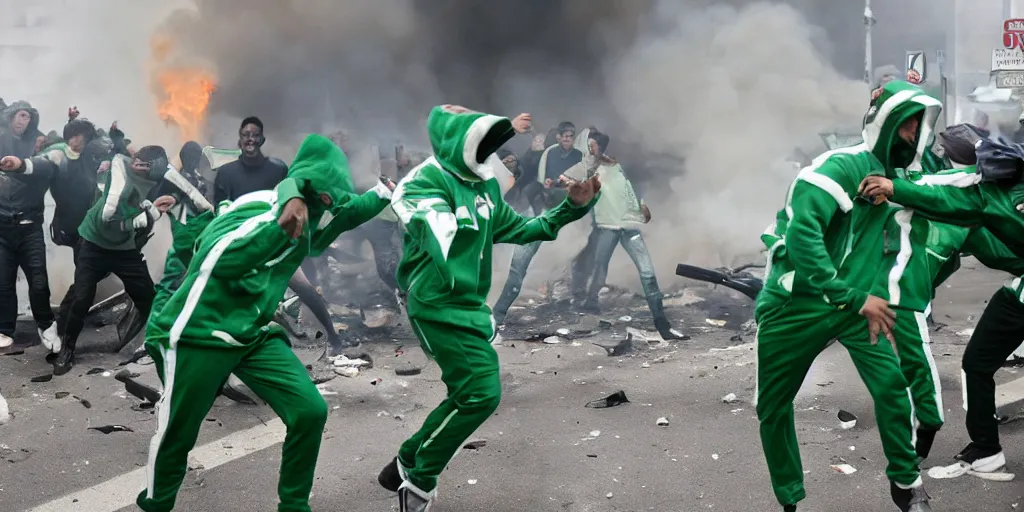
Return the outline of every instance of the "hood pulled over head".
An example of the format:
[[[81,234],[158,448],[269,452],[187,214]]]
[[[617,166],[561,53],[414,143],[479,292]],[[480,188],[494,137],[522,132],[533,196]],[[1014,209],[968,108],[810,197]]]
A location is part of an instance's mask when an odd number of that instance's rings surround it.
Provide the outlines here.
[[[348,201],[354,189],[347,158],[343,151],[329,139],[321,135],[311,134],[303,141],[289,169],[287,177],[295,181],[306,202],[308,211],[308,226],[313,231],[323,229],[334,217],[334,212]],[[330,200],[328,206],[321,197],[326,195]]]
[[[934,140],[934,128],[942,108],[941,101],[924,93],[919,87],[902,80],[893,80],[884,85],[877,96],[873,100],[864,120],[863,136],[865,143],[874,155],[883,165],[888,173],[892,173],[896,168],[921,169],[921,157]],[[906,122],[915,117],[919,118],[919,127],[913,144],[907,142],[899,136],[899,128]]]
[[[179,152],[179,158],[182,167],[182,171],[189,174],[194,174],[197,170],[203,154],[203,149],[196,141],[187,141],[182,147]]]
[[[471,181],[485,180],[491,178],[489,166],[481,168],[481,164],[500,147],[515,135],[511,120],[505,117],[469,111],[465,112],[458,112],[446,106],[437,106],[430,112],[427,122],[427,130],[434,155],[442,167],[464,180]]]
[[[0,119],[5,129],[10,125],[15,115],[20,111],[25,111],[29,113],[30,117],[30,121],[24,133],[21,137],[24,139],[35,138],[43,134],[38,129],[40,119],[37,109],[33,108],[29,102],[22,100],[14,102],[6,107],[0,114]]]

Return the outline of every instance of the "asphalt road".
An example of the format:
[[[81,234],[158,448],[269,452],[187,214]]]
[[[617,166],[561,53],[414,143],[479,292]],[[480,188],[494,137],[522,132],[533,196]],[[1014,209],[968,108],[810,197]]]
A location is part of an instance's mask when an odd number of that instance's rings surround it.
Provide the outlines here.
[[[501,406],[475,437],[487,444],[460,452],[442,478],[438,511],[717,511],[744,512],[777,511],[757,435],[757,422],[750,402],[754,388],[752,338],[733,329],[742,323],[743,302],[722,291],[702,291],[704,302],[671,308],[672,314],[695,337],[689,343],[636,345],[635,353],[614,358],[589,342],[623,334],[623,321],[589,339],[564,339],[558,344],[517,341],[523,330],[510,329],[500,350],[506,392]],[[39,384],[29,379],[49,372],[38,346],[21,355],[0,357],[0,388],[15,416],[0,429],[0,476],[0,511],[109,512],[136,510],[132,500],[142,485],[149,440],[155,428],[154,416],[107,373],[85,374],[94,367],[115,372],[122,356],[84,354],[75,372]],[[438,369],[407,342],[399,355],[391,339],[372,345],[376,367],[351,378],[340,376],[322,385],[331,410],[318,465],[311,506],[317,511],[377,512],[396,509],[394,497],[376,485],[375,475],[444,395]],[[799,510],[822,512],[893,510],[888,497],[883,458],[869,398],[844,350],[836,345],[820,356],[797,400],[797,420],[809,496]],[[177,510],[193,512],[259,512],[276,510],[276,484],[283,430],[267,406],[242,406],[221,397],[208,417],[179,497]],[[940,369],[948,426],[940,434],[926,467],[949,464],[965,443],[958,363],[967,337],[956,333],[971,326],[1004,276],[970,269],[959,272],[936,301],[936,319],[949,325],[933,334],[934,353]],[[936,511],[1024,511],[1024,484],[990,482],[966,476],[949,480],[925,479]],[[1012,473],[1024,456],[1024,421],[1003,426],[1004,445]],[[584,403],[623,389],[631,403],[604,409],[583,408]],[[836,412],[841,408],[857,413],[860,421],[853,430],[840,430]],[[152,365],[128,365],[144,381],[157,384]],[[399,365],[423,366],[421,375],[400,377],[393,370]],[[133,430],[104,434],[89,427],[124,425]],[[854,474],[840,474],[829,466],[846,463],[858,469]],[[1024,372],[1002,371],[1001,382],[1024,377]],[[722,328],[705,322],[708,315],[731,322]],[[301,357],[312,362],[316,352],[300,351]],[[667,427],[655,424],[661,416],[669,420]],[[732,392],[737,403],[722,402]]]

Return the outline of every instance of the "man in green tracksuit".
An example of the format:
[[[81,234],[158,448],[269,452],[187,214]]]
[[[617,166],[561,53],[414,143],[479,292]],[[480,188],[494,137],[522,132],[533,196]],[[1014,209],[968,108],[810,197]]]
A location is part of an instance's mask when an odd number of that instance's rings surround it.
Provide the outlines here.
[[[300,360],[292,352],[282,327],[270,322],[289,281],[305,257],[319,253],[341,233],[373,217],[389,204],[390,192],[384,184],[360,196],[353,195],[345,154],[326,138],[311,134],[302,144],[286,179],[274,190],[249,194],[225,207],[197,238],[184,282],[147,327],[146,349],[156,363],[164,390],[157,407],[157,431],[150,445],[147,489],[138,495],[137,504],[147,512],[171,511],[187,467],[187,456],[222,383],[233,372],[272,407],[286,426],[279,485],[279,512],[310,512],[309,500],[327,407]]]
[[[397,274],[400,289],[407,294],[407,309],[411,326],[426,353],[436,359],[449,392],[447,398],[428,416],[422,428],[401,446],[398,456],[378,475],[379,484],[398,493],[401,512],[422,512],[428,508],[435,494],[438,476],[467,439],[495,410],[502,396],[497,355],[490,342],[495,338],[495,324],[486,300],[491,284],[493,243],[525,244],[540,240],[553,241],[561,227],[586,215],[599,188],[599,180],[575,181],[563,179],[569,186],[567,200],[539,217],[523,218],[505,203],[493,169],[503,165],[493,153],[517,132],[523,133],[530,128],[530,116],[525,113],[513,119],[474,112],[459,106],[446,105],[433,108],[428,118],[427,128],[434,155],[400,180],[392,204],[404,228],[403,255]]]
[[[968,157],[954,162],[956,169],[932,175],[911,174],[900,180],[874,179],[865,181],[861,188],[868,193],[890,197],[940,221],[949,223],[944,242],[948,246],[961,245],[960,250],[974,255],[986,266],[1020,276],[1024,270],[1019,240],[1011,237],[1024,234],[1019,211],[1023,188],[1020,183],[983,182],[976,166],[977,158],[973,153],[974,144],[968,141]],[[965,406],[967,410],[967,429],[972,442],[955,457],[971,465],[972,470],[980,472],[994,472],[1005,466],[1005,457],[1000,446],[996,416],[994,374],[1024,338],[1024,322],[1020,321],[1024,306],[1024,287],[1019,276],[995,293],[986,307],[964,353],[962,366],[964,374]],[[957,269],[955,264],[945,266],[941,280]],[[958,228],[952,224],[973,226],[969,228]],[[935,253],[947,254],[940,246]]]
[[[785,205],[765,238],[770,247],[765,286],[758,297],[754,315],[757,322],[757,407],[761,439],[776,497],[786,511],[796,511],[796,504],[806,496],[795,427],[793,401],[813,360],[832,339],[838,339],[848,350],[873,399],[884,450],[892,498],[902,512],[925,512],[931,510],[919,473],[913,442],[913,416],[908,387],[891,344],[876,342],[880,334],[892,341],[892,329],[896,315],[888,306],[887,299],[869,294],[876,287],[880,255],[850,249],[862,247],[884,252],[890,268],[895,262],[896,252],[886,245],[890,205],[875,205],[858,195],[858,186],[866,176],[888,174],[911,163],[917,157],[921,128],[934,120],[930,114],[939,103],[906,83],[889,83],[873,102],[864,124],[864,144],[828,151],[802,170],[789,189]]]

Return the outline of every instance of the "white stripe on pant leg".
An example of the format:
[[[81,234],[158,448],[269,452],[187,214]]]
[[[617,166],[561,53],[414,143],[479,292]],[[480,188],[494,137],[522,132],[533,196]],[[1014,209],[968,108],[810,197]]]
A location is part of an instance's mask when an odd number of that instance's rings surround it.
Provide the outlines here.
[[[916,321],[923,346],[922,347],[929,367],[931,379],[933,384],[934,398],[938,412],[939,419],[944,422],[944,409],[941,390],[941,385],[939,371],[935,362],[931,348],[930,336],[927,321],[927,313],[930,309],[930,304],[924,313],[915,312],[914,315]]]
[[[175,378],[176,352],[174,348],[166,349],[161,346],[160,350],[164,365],[164,386],[161,396],[156,405],[157,415],[157,429],[150,443],[147,467],[147,499],[154,499],[155,467],[159,450],[169,424],[172,396]]]
[[[910,424],[912,437],[911,438],[912,444],[916,449],[917,435],[917,431],[915,426],[916,418],[916,410],[914,404],[913,395],[910,386],[906,388],[910,405]]]
[[[754,358],[755,380],[754,396],[752,400],[752,405],[755,409],[755,415],[759,394],[759,375],[758,352],[758,345],[759,347],[758,336],[759,330],[755,325],[754,346]]]
[[[962,399],[962,404],[964,411],[968,411],[968,403],[967,382],[966,372],[961,368],[961,377]]]

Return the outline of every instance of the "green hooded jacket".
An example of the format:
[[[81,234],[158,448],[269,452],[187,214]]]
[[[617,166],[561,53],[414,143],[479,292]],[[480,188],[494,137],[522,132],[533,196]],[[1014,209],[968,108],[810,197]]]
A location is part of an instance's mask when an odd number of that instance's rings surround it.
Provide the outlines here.
[[[391,202],[404,228],[402,257],[396,274],[400,290],[408,294],[407,307],[410,318],[425,315],[433,320],[451,323],[468,322],[490,322],[490,311],[485,302],[491,286],[493,243],[527,244],[531,242],[554,240],[561,227],[586,215],[591,205],[576,207],[568,199],[539,217],[524,218],[506,204],[491,166],[504,165],[493,153],[515,134],[509,118],[473,112],[455,113],[444,107],[435,107],[428,116],[427,129],[434,154],[402,178]]]
[[[212,221],[198,236],[190,253],[179,256],[190,262],[184,282],[148,326],[147,341],[160,343],[171,349],[181,343],[202,346],[245,346],[263,339],[271,329],[282,329],[270,322],[292,276],[306,256],[319,254],[342,233],[374,217],[389,204],[391,193],[383,184],[361,195],[354,195],[345,155],[328,138],[311,134],[302,144],[285,180],[273,190],[246,194],[230,204],[223,203]],[[307,205],[308,217],[304,233],[293,241],[277,223],[284,207],[291,199],[303,199]]]
[[[882,287],[878,269],[893,269],[906,238],[895,231],[889,220],[895,215],[892,204],[873,205],[858,194],[859,185],[868,176],[895,176],[897,169],[920,164],[923,151],[931,142],[931,131],[942,105],[909,83],[894,81],[886,85],[865,117],[862,143],[855,146],[831,150],[819,156],[800,172],[788,190],[785,205],[777,214],[776,221],[761,237],[769,250],[765,287],[758,299],[758,304],[782,304],[791,296],[819,297],[839,310],[860,311],[869,293]],[[913,116],[921,116],[917,148],[899,138],[898,128]],[[896,278],[897,291],[901,280]]]
[[[166,169],[152,171],[146,175],[139,174],[131,169],[131,159],[123,155],[116,155],[111,161],[110,169],[102,177],[102,197],[92,205],[78,229],[78,233],[83,239],[108,250],[138,250],[135,238],[136,230],[145,230],[163,214],[146,199],[152,188],[156,186]]]

